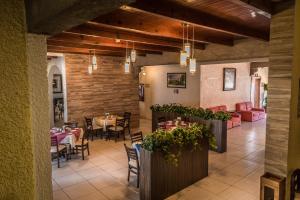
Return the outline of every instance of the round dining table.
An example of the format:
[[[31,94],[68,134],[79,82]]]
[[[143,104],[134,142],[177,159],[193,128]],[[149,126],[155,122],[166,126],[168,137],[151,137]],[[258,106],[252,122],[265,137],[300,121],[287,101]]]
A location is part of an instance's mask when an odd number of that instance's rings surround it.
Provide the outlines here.
[[[115,115],[110,115],[108,116],[102,116],[94,117],[94,121],[95,125],[102,127],[103,127],[103,131],[106,131],[106,128],[109,126],[116,126],[116,120],[119,119],[123,119],[123,117]]]

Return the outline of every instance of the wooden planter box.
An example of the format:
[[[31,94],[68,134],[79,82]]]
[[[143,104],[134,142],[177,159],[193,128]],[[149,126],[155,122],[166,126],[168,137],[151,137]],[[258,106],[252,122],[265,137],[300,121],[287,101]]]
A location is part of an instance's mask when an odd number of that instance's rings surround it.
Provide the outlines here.
[[[162,200],[173,194],[198,181],[207,176],[208,176],[208,144],[207,140],[203,140],[201,148],[193,151],[189,149],[182,151],[182,155],[180,157],[179,162],[177,167],[170,163],[168,163],[160,152],[150,152],[141,148],[141,157],[140,186],[140,200]]]
[[[200,118],[196,117],[190,117],[180,116],[179,114],[175,113],[156,112],[152,112],[152,132],[154,132],[158,127],[158,119],[161,117],[165,117],[167,121],[168,120],[173,120],[177,118],[177,117],[181,117],[183,120],[187,120],[188,117],[188,121],[207,125],[205,126],[209,127],[213,134],[215,135],[216,139],[217,147],[216,152],[221,153],[226,152],[227,150],[227,121],[215,120],[204,120]]]

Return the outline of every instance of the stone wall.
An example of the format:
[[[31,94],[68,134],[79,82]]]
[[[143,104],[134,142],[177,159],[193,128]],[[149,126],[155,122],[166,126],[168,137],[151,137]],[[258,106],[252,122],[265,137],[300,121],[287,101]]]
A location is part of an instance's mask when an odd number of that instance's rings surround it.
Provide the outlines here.
[[[138,78],[134,73],[135,70],[131,70],[131,74],[124,74],[124,67],[123,69],[124,58],[120,57],[108,57],[101,56],[97,57],[98,69],[91,75],[88,74],[87,68],[89,64],[89,59],[88,55],[70,54],[66,54],[65,57],[66,70],[67,92],[68,116],[68,120],[77,120],[82,126],[83,124],[84,116],[97,116],[102,115],[106,112],[114,114],[121,114],[126,111],[131,112],[132,114],[132,127],[138,127],[139,123],[139,110],[138,87]]]

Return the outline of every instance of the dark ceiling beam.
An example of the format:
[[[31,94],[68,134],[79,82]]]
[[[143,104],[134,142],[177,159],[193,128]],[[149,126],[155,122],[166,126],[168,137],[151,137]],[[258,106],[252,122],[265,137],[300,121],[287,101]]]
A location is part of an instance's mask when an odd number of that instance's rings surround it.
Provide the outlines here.
[[[104,51],[119,52],[125,52],[126,50],[125,48],[113,47],[102,47],[98,45],[83,44],[74,42],[59,41],[49,40],[48,39],[47,44],[48,46],[57,47],[76,48],[80,48],[90,50]],[[137,51],[136,49],[137,53],[154,54],[162,54],[162,52],[160,51],[139,50],[138,49]],[[128,51],[129,53],[129,50]]]
[[[32,33],[52,35],[63,31],[97,17],[97,16],[108,13],[124,5],[134,2],[135,0],[82,0],[70,0],[66,1],[58,0],[25,0],[26,10],[26,16],[27,20],[28,32]]]
[[[146,0],[137,0],[136,2],[131,4],[128,6],[123,6],[123,9],[138,11],[158,16],[162,16],[167,18],[179,20],[179,21],[192,24],[213,30],[241,36],[254,38],[269,41],[269,33],[264,32],[250,28],[244,25],[232,23],[232,22],[222,19],[222,17],[216,17],[203,12],[179,5],[178,3],[167,0],[160,1]]]
[[[143,44],[148,44],[162,46],[167,46],[171,47],[182,48],[182,40],[169,38],[158,36],[152,36],[140,33],[133,32],[131,31],[118,29],[114,27],[106,25],[94,24],[84,24],[79,26],[78,26],[71,29],[67,31],[64,32],[68,33],[79,34],[83,36],[101,37],[124,40],[128,41],[132,41]],[[205,48],[205,44],[201,43],[195,43],[195,49],[199,49],[204,50]]]
[[[241,6],[246,7],[250,10],[252,10],[259,14],[264,16],[270,19],[271,18],[272,2],[269,0],[227,0],[233,3],[237,4]]]
[[[176,47],[162,46],[147,44],[129,42],[126,45],[126,41],[122,41],[116,42],[115,39],[110,38],[98,37],[89,36],[76,34],[68,33],[62,33],[49,38],[48,37],[48,41],[51,42],[59,41],[76,43],[77,44],[82,44],[95,45],[98,49],[98,47],[103,49],[112,48],[120,48],[124,49],[127,47],[131,49],[133,48],[137,50],[161,51],[172,52],[179,52],[180,48]]]
[[[163,36],[168,38],[181,39],[183,38],[182,29],[182,23],[174,20],[158,17],[152,18],[154,17],[150,14],[140,10],[134,13],[132,13],[123,9],[121,9],[99,17],[87,23],[92,24],[108,25],[110,26],[129,31],[133,31],[144,34],[155,36]],[[221,36],[215,36],[214,34],[210,34],[203,31],[197,31],[197,27],[195,27],[195,43],[213,43],[225,45],[229,46],[233,46],[233,42],[232,35],[230,35],[230,38]],[[192,30],[190,26],[189,37],[191,40],[192,33],[191,35]],[[130,9],[136,10],[134,7]]]
[[[47,48],[47,52],[56,53],[61,53],[78,54],[82,54],[89,55],[90,53],[90,51],[88,49],[76,48],[61,47],[53,46],[48,46]],[[96,55],[103,56],[109,56],[124,57],[125,59],[126,52],[120,52],[104,51],[100,51],[96,50],[95,53]],[[137,53],[138,56],[146,56],[146,54],[142,53]]]

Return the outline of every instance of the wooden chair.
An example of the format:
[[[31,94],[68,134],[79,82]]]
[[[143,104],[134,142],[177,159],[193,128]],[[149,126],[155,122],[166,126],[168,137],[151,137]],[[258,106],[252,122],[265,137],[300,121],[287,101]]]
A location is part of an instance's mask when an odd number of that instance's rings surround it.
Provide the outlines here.
[[[82,156],[82,160],[84,160],[84,151],[87,150],[88,154],[89,155],[90,155],[89,146],[88,137],[88,133],[86,132],[82,133],[81,133],[79,140],[75,143],[75,150],[77,155],[79,150],[80,152],[81,150]]]
[[[140,131],[130,134],[130,136],[132,144],[134,143],[138,143],[143,141],[143,136],[142,131]]]
[[[108,139],[110,139],[110,135],[113,135],[115,139],[115,143],[117,141],[117,137],[119,138],[121,133],[122,135],[123,133],[123,138],[125,142],[125,120],[124,118],[120,119],[117,118],[116,121],[116,125],[112,127],[109,128],[109,134]]]
[[[88,134],[88,137],[91,136],[93,142],[93,138],[95,134],[97,137],[99,133],[102,138],[102,129],[103,131],[102,127],[97,126],[96,128],[95,125],[93,123],[93,118],[85,117],[85,124],[86,130]]]
[[[131,172],[137,175],[137,187],[139,187],[140,168],[138,155],[136,149],[134,148],[127,147],[125,143],[124,146],[127,154],[128,162],[128,183],[129,181]]]
[[[124,115],[123,115],[125,122],[125,129],[127,129],[130,136],[131,131],[130,133],[130,126],[131,116],[131,112],[124,112]]]
[[[57,136],[52,136],[51,139],[51,151],[50,149],[52,159],[53,161],[53,155],[56,155],[57,158],[58,168],[60,168],[60,155],[61,157],[62,153],[64,153],[66,160],[67,158],[67,149],[66,145],[59,144],[58,141]]]

